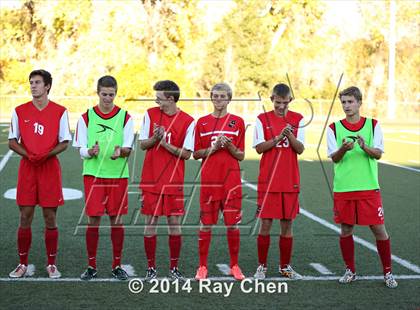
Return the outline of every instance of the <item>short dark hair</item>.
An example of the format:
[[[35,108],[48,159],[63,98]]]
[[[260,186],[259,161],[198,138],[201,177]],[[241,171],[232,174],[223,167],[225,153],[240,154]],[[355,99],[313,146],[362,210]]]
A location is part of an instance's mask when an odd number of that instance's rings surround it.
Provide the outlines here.
[[[283,83],[280,83],[275,85],[272,91],[272,95],[281,96],[279,97],[284,97],[291,96],[291,92],[289,86]]]
[[[180,93],[180,89],[178,85],[174,82],[170,80],[162,80],[157,82],[156,82],[152,88],[156,91],[163,91],[164,94],[166,98],[173,96],[175,102],[179,101]]]
[[[362,100],[362,94],[359,88],[355,86],[352,86],[342,90],[339,94],[340,101],[342,96],[352,96],[359,102],[363,101]]]
[[[37,69],[39,70],[34,70],[30,73],[29,77],[29,81],[32,77],[37,76],[41,76],[43,80],[45,86],[49,85],[50,87],[47,92],[48,94],[51,89],[52,85],[52,78],[51,74],[47,71],[42,69]]]
[[[117,83],[116,79],[113,76],[107,75],[100,78],[97,83],[97,92],[99,93],[101,87],[110,87],[115,89],[115,92],[117,92]]]

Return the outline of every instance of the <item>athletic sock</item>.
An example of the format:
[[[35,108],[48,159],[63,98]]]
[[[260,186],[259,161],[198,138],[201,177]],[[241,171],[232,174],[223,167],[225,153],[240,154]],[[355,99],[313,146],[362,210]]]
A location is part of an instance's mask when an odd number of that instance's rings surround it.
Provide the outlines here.
[[[262,265],[266,266],[267,264],[267,260],[268,252],[270,244],[270,235],[263,235],[259,234],[257,238],[258,259],[260,265]]]
[[[44,236],[46,249],[47,259],[47,264],[50,265],[55,265],[58,246],[58,231],[57,227],[52,229],[46,228],[45,231]]]
[[[182,240],[181,235],[169,235],[168,239],[170,254],[170,269],[172,269],[178,267],[178,261],[179,259],[182,242]]]
[[[379,256],[383,267],[383,271],[384,275],[389,272],[392,272],[391,261],[391,251],[390,238],[386,239],[388,240],[376,240],[376,243]]]
[[[280,260],[280,264],[281,268],[285,268],[290,264],[293,246],[293,236],[288,237],[282,236],[280,236],[279,240]]]
[[[199,234],[199,238],[198,242],[199,246],[199,262],[200,266],[207,266],[207,262],[212,233],[211,231],[201,231],[200,229]]]
[[[113,249],[113,258],[112,269],[117,268],[115,267],[120,266],[123,246],[124,240],[124,227],[122,226],[114,226],[112,227],[111,228],[111,237]]]
[[[91,267],[96,269],[96,259],[97,251],[99,236],[99,227],[88,226],[87,230],[86,231],[86,245],[88,257],[88,266],[92,266]]]
[[[340,247],[343,259],[345,263],[347,268],[349,269],[354,273],[355,273],[355,269],[354,248],[354,244],[353,235],[348,235],[350,236],[344,237],[340,236]]]
[[[17,236],[18,253],[20,260],[20,264],[28,265],[28,257],[29,251],[31,244],[32,238],[32,234],[31,227],[25,228],[18,227]]]
[[[230,257],[230,267],[231,267],[238,264],[238,260],[240,244],[240,233],[239,229],[227,229],[227,238],[229,251]]]
[[[151,235],[153,236],[144,236],[144,246],[149,268],[155,268],[155,259],[156,247],[157,239],[156,235]]]

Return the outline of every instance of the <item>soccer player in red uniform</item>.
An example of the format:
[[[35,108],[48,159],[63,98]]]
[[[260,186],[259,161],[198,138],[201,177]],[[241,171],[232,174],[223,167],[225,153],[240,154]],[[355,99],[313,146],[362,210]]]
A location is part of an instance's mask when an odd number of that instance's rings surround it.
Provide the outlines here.
[[[303,115],[289,110],[288,106],[292,99],[289,87],[284,84],[277,84],[273,89],[271,99],[274,106],[273,110],[259,115],[256,121],[253,146],[259,154],[263,154],[260,163],[260,171],[258,181],[257,215],[260,219],[260,227],[257,241],[259,265],[254,276],[257,279],[264,279],[267,268],[267,258],[270,241],[270,230],[274,219],[280,219],[281,234],[279,238],[280,260],[279,271],[282,276],[294,279],[302,279],[301,275],[294,271],[290,264],[293,242],[292,223],[299,211],[298,195],[300,190],[300,179],[297,155],[304,151]]]
[[[350,283],[356,280],[354,253],[353,225],[368,225],[376,239],[377,250],[382,263],[385,285],[390,288],[395,288],[398,284],[392,275],[390,239],[385,227],[383,209],[378,179],[378,166],[377,162],[381,157],[384,151],[382,130],[377,120],[362,117],[359,110],[362,103],[362,92],[356,87],[352,86],[338,93],[346,117],[340,121],[330,124],[327,130],[328,155],[334,163],[334,221],[341,224],[340,247],[343,259],[346,265],[346,270],[343,276],[339,279],[339,283]]]
[[[227,238],[230,256],[231,275],[237,280],[241,280],[245,278],[238,264],[238,259],[240,244],[240,232],[237,225],[241,220],[241,207],[242,193],[239,161],[244,159],[245,126],[242,118],[227,112],[227,107],[232,97],[232,91],[228,84],[220,83],[213,86],[210,94],[214,109],[213,113],[200,118],[197,122],[195,133],[195,142],[193,158],[202,160],[201,170],[200,215],[201,225],[199,233],[199,249],[200,263],[195,278],[199,280],[206,279],[208,274],[207,265],[207,260],[213,225],[217,224],[219,211],[223,211],[224,221],[227,228]]]
[[[58,232],[56,218],[57,207],[64,204],[62,189],[60,164],[56,155],[62,152],[66,149],[71,138],[69,127],[67,110],[63,107],[49,100],[48,95],[52,85],[52,78],[50,73],[44,70],[35,70],[30,73],[29,78],[32,100],[15,108],[13,112],[9,134],[9,148],[22,157],[19,167],[17,185],[17,204],[20,209],[20,220],[17,235],[17,241],[20,264],[8,275],[12,278],[20,278],[28,275],[28,258],[32,237],[31,225],[36,205],[41,205],[45,224],[45,241],[47,257],[47,272],[50,278],[59,278],[61,274],[55,265],[58,245]]]
[[[159,216],[166,216],[168,222],[170,262],[170,274],[171,279],[185,280],[178,268],[178,263],[181,247],[181,231],[180,224],[181,218],[184,213],[184,172],[185,160],[189,159],[194,149],[193,133],[194,129],[194,121],[192,117],[178,108],[177,104],[180,94],[180,90],[177,84],[169,80],[158,81],[154,86],[156,93],[156,103],[160,106],[148,109],[144,117],[139,139],[141,149],[146,150],[141,177],[140,188],[142,192],[142,204],[141,213],[145,215],[145,226],[144,245],[148,263],[146,278],[149,281],[157,276],[155,261],[156,243],[156,227]]]
[[[74,139],[73,146],[78,148],[83,161],[83,174],[86,204],[85,213],[89,218],[86,234],[86,243],[88,258],[88,268],[81,276],[81,280],[90,280],[97,277],[96,257],[99,237],[99,227],[101,219],[105,212],[109,215],[111,226],[111,238],[113,250],[112,275],[119,280],[126,280],[128,276],[125,270],[121,267],[121,261],[124,238],[124,230],[122,218],[128,211],[128,180],[129,174],[127,161],[131,151],[134,138],[132,117],[125,111],[113,103],[118,90],[116,78],[109,76],[103,76],[97,82],[97,92],[99,99],[99,104],[89,109],[79,119]]]

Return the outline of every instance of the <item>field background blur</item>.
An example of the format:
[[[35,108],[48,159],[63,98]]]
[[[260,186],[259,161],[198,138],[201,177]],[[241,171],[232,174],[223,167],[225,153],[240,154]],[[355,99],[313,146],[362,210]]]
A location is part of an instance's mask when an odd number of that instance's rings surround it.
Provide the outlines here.
[[[302,158],[317,159],[316,148],[321,140],[320,155],[325,158],[325,138],[321,137],[340,75],[344,73],[340,89],[352,85],[360,87],[364,95],[362,114],[379,119],[385,132],[386,150],[384,160],[414,166],[420,166],[420,129],[419,118],[420,84],[419,21],[420,1],[167,1],[145,0],[121,1],[38,1],[2,0],[0,4],[0,122],[8,122],[14,106],[30,100],[28,73],[34,69],[43,68],[53,73],[53,82],[50,98],[66,106],[70,113],[70,122],[73,130],[81,113],[97,102],[96,81],[101,75],[110,74],[117,78],[119,85],[117,104],[126,109],[133,115],[138,130],[145,110],[154,105],[153,101],[125,101],[131,98],[153,98],[152,84],[161,79],[173,79],[181,86],[181,98],[208,98],[211,85],[224,80],[232,86],[235,98],[257,98],[260,93],[263,101],[234,101],[229,111],[243,116],[248,124],[252,124],[258,114],[272,107],[268,99],[271,87],[278,82],[287,82],[286,72],[289,76],[296,99],[289,108],[300,112],[309,120],[312,115],[304,97],[313,103],[314,118],[306,129],[307,151]],[[211,102],[180,102],[180,107],[197,118],[211,111]],[[338,99],[334,104],[329,122],[337,120],[343,116]],[[250,147],[253,127],[248,127],[247,144],[247,159],[258,158]]]

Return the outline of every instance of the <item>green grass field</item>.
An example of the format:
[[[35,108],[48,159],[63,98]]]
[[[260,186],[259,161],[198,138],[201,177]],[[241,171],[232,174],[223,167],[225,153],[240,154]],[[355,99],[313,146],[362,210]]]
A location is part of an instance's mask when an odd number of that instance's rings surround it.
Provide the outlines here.
[[[17,265],[16,236],[19,214],[14,200],[4,199],[3,192],[16,186],[16,181],[19,157],[13,154],[0,172],[1,183],[0,212],[0,309],[18,309],[22,308],[43,309],[97,308],[184,309],[213,309],[217,308],[278,309],[336,308],[345,309],[418,309],[420,305],[420,272],[415,272],[420,264],[420,217],[419,172],[383,164],[379,166],[387,229],[391,236],[393,254],[410,264],[408,268],[393,260],[393,274],[404,277],[399,280],[399,287],[394,290],[386,289],[381,279],[382,269],[376,252],[356,242],[356,262],[358,274],[362,279],[346,286],[339,285],[336,279],[344,270],[338,243],[338,234],[324,223],[332,223],[332,199],[319,162],[310,155],[300,162],[302,184],[301,201],[302,213],[295,222],[294,228],[295,242],[292,262],[297,271],[306,276],[305,280],[297,282],[287,281],[288,291],[281,293],[243,293],[238,282],[234,283],[232,293],[228,298],[216,293],[199,293],[198,283],[192,283],[192,292],[176,292],[153,294],[149,292],[151,286],[146,283],[143,291],[138,294],[129,293],[128,282],[107,281],[112,278],[110,273],[112,252],[107,218],[103,219],[98,255],[99,280],[86,283],[77,280],[86,267],[84,227],[87,218],[81,217],[84,203],[82,199],[70,200],[57,212],[60,232],[59,249],[57,264],[62,274],[61,281],[46,281],[42,212],[38,207],[32,227],[33,238],[29,261],[36,266],[35,275],[27,280],[8,280],[8,273]],[[144,276],[147,263],[144,252],[142,219],[139,215],[138,190],[137,186],[144,152],[137,150],[130,158],[131,185],[129,199],[129,214],[125,217],[126,231],[123,264],[131,264],[139,278]],[[200,163],[190,159],[186,164],[186,193],[188,213],[184,219],[184,234],[180,265],[180,270],[188,277],[193,277],[197,266],[198,192],[194,182]],[[255,206],[256,193],[251,186],[244,186],[243,219],[241,226],[240,264],[247,277],[252,276],[257,266]],[[216,265],[229,263],[225,230],[222,225],[215,228],[209,256],[209,275],[227,283],[227,277]],[[81,171],[82,162],[74,148],[70,148],[60,156],[64,188],[83,190]],[[392,162],[419,167],[415,162],[411,163],[403,158],[419,153],[418,143],[390,146],[384,159]],[[160,278],[166,276],[168,271],[168,253],[166,228],[163,221],[159,230],[157,254],[157,265]],[[278,245],[278,224],[273,231],[269,256],[268,277],[277,279]],[[258,160],[249,152],[246,159],[241,165],[244,180],[255,185],[258,173]],[[0,127],[0,155],[2,160],[8,151],[7,142],[8,127]],[[376,244],[368,228],[357,227],[355,234],[369,243]],[[324,275],[312,267],[311,263],[323,264],[332,274]],[[312,143],[318,143],[320,131],[308,133]],[[391,131],[385,133],[385,138],[398,139],[401,133]],[[324,161],[330,181],[332,167],[331,162]],[[308,146],[307,153],[316,154],[313,147]],[[415,135],[411,141],[418,142],[419,135]],[[283,280],[270,279],[275,282]]]

